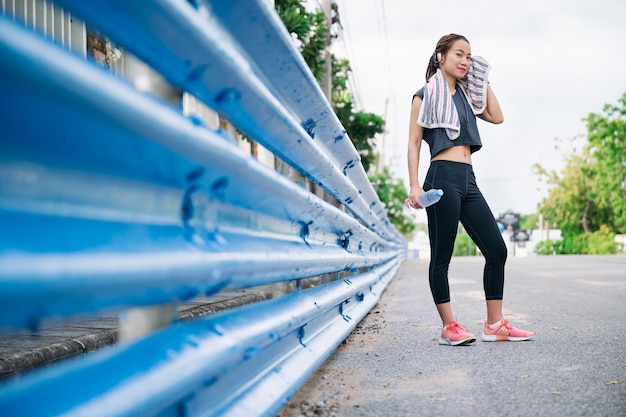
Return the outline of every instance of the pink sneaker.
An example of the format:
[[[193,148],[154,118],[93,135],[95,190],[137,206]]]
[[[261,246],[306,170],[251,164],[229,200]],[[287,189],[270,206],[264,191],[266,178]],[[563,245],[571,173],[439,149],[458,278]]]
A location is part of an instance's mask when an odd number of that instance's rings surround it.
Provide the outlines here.
[[[488,342],[499,341],[523,341],[532,339],[534,337],[535,333],[531,331],[521,330],[514,327],[503,317],[500,322],[500,324],[496,329],[492,329],[485,320],[485,323],[483,333],[481,336],[482,341]]]
[[[441,337],[438,343],[441,345],[448,345],[453,346],[470,344],[476,341],[476,338],[474,334],[469,333],[467,328],[454,321],[452,321],[446,326],[442,329]]]

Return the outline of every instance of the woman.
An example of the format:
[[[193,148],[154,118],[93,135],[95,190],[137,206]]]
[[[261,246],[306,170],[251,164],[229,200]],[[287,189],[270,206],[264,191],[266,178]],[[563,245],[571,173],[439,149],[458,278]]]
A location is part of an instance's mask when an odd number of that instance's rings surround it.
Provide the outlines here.
[[[471,154],[482,147],[475,116],[496,125],[503,122],[503,115],[498,101],[488,81],[489,65],[482,57],[472,57],[469,41],[462,35],[451,34],[440,38],[429,62],[426,74],[427,84],[414,95],[410,115],[408,162],[410,181],[410,193],[406,204],[414,208],[424,208],[417,198],[430,188],[441,189],[445,192],[439,202],[426,208],[427,213],[431,254],[429,280],[432,295],[443,324],[439,344],[456,346],[473,343],[476,338],[467,328],[456,322],[450,301],[448,270],[453,251],[459,220],[485,257],[483,283],[487,307],[487,315],[481,339],[485,341],[518,341],[531,339],[535,333],[514,328],[502,315],[504,273],[507,249],[493,215],[476,183],[472,167]],[[431,155],[431,162],[422,188],[418,176],[418,168],[422,139],[429,144]]]

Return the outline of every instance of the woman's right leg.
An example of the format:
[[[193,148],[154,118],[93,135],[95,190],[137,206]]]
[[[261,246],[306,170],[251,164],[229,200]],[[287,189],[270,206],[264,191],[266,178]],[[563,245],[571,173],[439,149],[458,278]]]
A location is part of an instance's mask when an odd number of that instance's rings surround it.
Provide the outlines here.
[[[438,203],[426,208],[428,219],[428,226],[431,254],[429,272],[429,281],[431,292],[444,326],[454,319],[450,299],[448,276],[449,265],[454,250],[454,246],[461,209],[461,201],[464,190],[455,183],[455,179],[459,179],[459,171],[461,167],[456,163],[444,161],[434,161],[430,167],[424,185],[424,189],[437,188],[444,190],[444,194]]]
[[[432,294],[443,325],[439,344],[455,346],[471,344],[476,340],[475,336],[465,327],[456,322],[450,301],[450,294],[448,278],[449,265],[454,250],[454,246],[461,210],[461,202],[465,192],[466,164],[447,161],[433,161],[429,169],[424,185],[424,189],[437,188],[444,190],[443,198],[437,203],[427,208],[428,221],[431,256],[429,272],[429,281]]]

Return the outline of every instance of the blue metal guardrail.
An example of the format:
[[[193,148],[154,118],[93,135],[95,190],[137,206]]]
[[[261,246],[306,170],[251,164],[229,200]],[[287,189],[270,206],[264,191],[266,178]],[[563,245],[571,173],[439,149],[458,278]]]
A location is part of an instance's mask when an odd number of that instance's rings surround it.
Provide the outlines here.
[[[194,321],[175,324],[146,337],[50,367],[0,385],[0,415],[171,416],[274,415],[375,304],[405,258],[406,244],[390,223],[360,163],[357,152],[271,6],[262,1],[207,1],[155,0],[138,2],[63,0],[57,3],[150,65],[175,86],[194,95],[344,204],[348,211],[338,209],[247,155],[223,131],[210,129],[154,97],[138,92],[128,83],[5,18],[0,19],[0,329],[35,328],[42,319],[122,310],[128,307],[188,300],[198,295],[305,278],[335,272],[354,271],[350,277]]]

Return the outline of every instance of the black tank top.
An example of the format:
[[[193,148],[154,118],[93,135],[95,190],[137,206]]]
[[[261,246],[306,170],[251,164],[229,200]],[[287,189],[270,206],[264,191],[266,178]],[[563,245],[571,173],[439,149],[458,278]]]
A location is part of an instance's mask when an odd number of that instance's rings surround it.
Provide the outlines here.
[[[451,140],[448,136],[444,128],[436,128],[432,129],[424,128],[423,140],[427,142],[430,148],[431,158],[443,150],[454,146],[469,145],[471,154],[482,148],[482,144],[476,122],[476,118],[464,94],[458,86],[456,92],[452,97],[458,113],[460,124],[460,134],[457,139]],[[424,92],[424,86],[413,95],[423,100]]]

